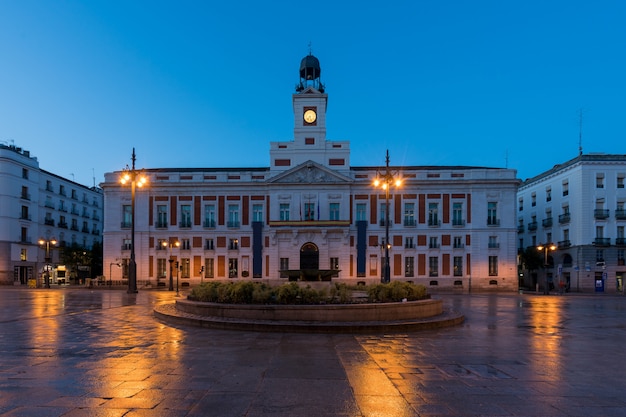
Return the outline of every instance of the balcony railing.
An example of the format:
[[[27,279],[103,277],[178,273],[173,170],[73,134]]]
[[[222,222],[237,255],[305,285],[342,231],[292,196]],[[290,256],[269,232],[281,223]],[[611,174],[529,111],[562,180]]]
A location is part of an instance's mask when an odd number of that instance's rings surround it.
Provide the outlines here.
[[[558,220],[560,224],[569,223],[571,219],[571,217],[570,213],[566,213],[559,215]]]
[[[157,221],[155,225],[156,228],[167,228],[168,226],[168,222],[163,220],[161,221]]]
[[[431,227],[440,227],[441,223],[441,221],[437,219],[429,219],[428,222],[428,226]]]
[[[488,244],[488,248],[491,249],[496,249],[500,247],[499,243],[495,242],[489,242]]]
[[[544,228],[551,227],[552,227],[553,223],[553,218],[551,217],[549,217],[542,220],[542,225]]]
[[[622,209],[617,209],[619,210],[615,210],[615,218],[618,220],[626,220],[626,210]]]
[[[622,237],[618,237],[620,238],[616,238],[615,243],[616,246],[625,246],[626,244],[626,238]]]
[[[415,219],[411,218],[406,218],[408,219],[404,219],[404,226],[407,227],[412,227],[416,226],[416,222]]]
[[[571,246],[571,241],[569,240],[558,241],[558,248],[566,248]]]
[[[537,229],[537,225],[538,225],[536,221],[532,222],[531,221],[528,225],[528,230],[531,231],[535,231]]]
[[[487,225],[490,226],[500,226],[500,219],[499,219],[492,217],[488,217],[487,221]]]
[[[519,233],[523,233],[525,230],[525,228],[523,224],[519,225],[518,226],[517,232]]]
[[[55,222],[54,219],[50,218],[46,218],[45,220],[44,218],[44,224],[50,226],[54,226]]]
[[[186,219],[188,220],[183,220],[179,222],[179,227],[182,228],[191,228],[191,220],[190,220]]]
[[[66,228],[68,228],[68,224],[65,222],[59,222],[57,226],[57,227],[62,228],[68,229]]]
[[[380,219],[379,221],[379,225],[381,226],[385,226],[385,219]],[[389,222],[389,226],[392,226],[393,224],[393,222],[390,218]]]
[[[129,243],[125,243],[127,244],[122,244],[121,249],[121,250],[125,251],[127,250],[131,250],[131,244]]]
[[[130,221],[122,221],[121,224],[121,228],[131,228],[132,224],[132,222]]]
[[[610,238],[595,238],[593,244],[597,246],[610,246]]]
[[[238,221],[228,221],[227,223],[227,227],[232,228],[236,228],[240,227],[240,222]]]
[[[452,225],[455,226],[465,226],[465,220],[463,219],[453,219],[452,221]]]
[[[454,245],[453,243],[453,248],[456,249],[462,249],[464,248],[464,244],[462,243],[455,243]]]
[[[206,219],[208,220],[204,220],[203,225],[203,227],[208,228],[214,228],[216,227],[216,223],[215,220],[210,220]]]
[[[594,212],[594,217],[597,219],[605,219],[609,217],[610,211],[611,210],[605,209],[595,209]]]

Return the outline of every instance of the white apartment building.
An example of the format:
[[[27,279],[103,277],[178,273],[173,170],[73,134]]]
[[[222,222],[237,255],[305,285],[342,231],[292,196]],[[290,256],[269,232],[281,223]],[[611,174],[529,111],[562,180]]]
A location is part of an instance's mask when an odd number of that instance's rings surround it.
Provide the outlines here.
[[[101,242],[101,234],[103,222],[103,195],[101,189],[95,187],[89,188],[41,169],[36,158],[30,155],[29,151],[10,145],[0,144],[0,284],[9,285],[27,284],[29,280],[40,279],[46,264],[52,267],[59,262],[59,249],[74,243],[90,249],[95,242]],[[46,250],[52,263],[46,263]],[[50,243],[40,244],[40,240]]]
[[[384,166],[385,154],[370,167],[350,166],[350,142],[326,139],[326,113],[328,96],[320,79],[321,70],[318,59],[310,55],[301,60],[299,83],[293,96],[294,134],[292,141],[270,143],[270,166],[247,168],[146,168],[142,172],[148,179],[147,185],[136,190],[134,239],[139,289],[144,285],[170,287],[175,277],[181,286],[195,285],[207,280],[255,280],[276,283],[292,280],[329,280],[354,284],[380,282],[384,270],[385,246],[389,248],[390,279],[409,281],[439,289],[516,291],[518,287],[517,272],[517,253],[516,194],[519,183],[515,170],[496,168],[453,166]],[[123,268],[112,268],[112,280],[126,280],[132,244],[132,200],[130,187],[120,184],[121,172],[106,173],[103,188],[106,215],[103,234],[104,266],[121,263]],[[386,191],[373,185],[374,180],[388,173],[402,179],[402,184]]]
[[[567,289],[574,291],[592,291],[623,292],[623,283],[626,267],[624,263],[626,215],[626,191],[624,187],[626,174],[626,155],[594,154],[580,154],[579,156],[525,181],[520,187],[518,193],[518,247],[522,249],[548,243],[554,243],[558,249],[547,252],[548,268],[535,271],[524,271],[524,286],[532,288],[544,286],[546,281],[556,288],[558,283],[564,283]]]

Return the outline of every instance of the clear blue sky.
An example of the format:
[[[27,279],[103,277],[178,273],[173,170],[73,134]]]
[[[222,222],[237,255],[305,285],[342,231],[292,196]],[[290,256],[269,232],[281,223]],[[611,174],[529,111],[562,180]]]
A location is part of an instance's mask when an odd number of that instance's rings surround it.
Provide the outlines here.
[[[118,170],[129,164],[132,147],[136,147],[138,168],[179,167],[269,167],[269,142],[293,139],[292,93],[298,80],[299,62],[310,50],[319,58],[328,95],[327,136],[329,140],[350,140],[352,166],[384,165],[385,150],[389,148],[392,165],[474,165],[515,168],[524,180],[578,155],[579,112],[582,108],[582,151],[626,154],[626,2],[622,0],[493,0],[418,0],[375,2],[324,0],[311,2],[265,1],[0,0],[0,141],[30,150],[44,169],[86,185],[102,182],[104,173]]]

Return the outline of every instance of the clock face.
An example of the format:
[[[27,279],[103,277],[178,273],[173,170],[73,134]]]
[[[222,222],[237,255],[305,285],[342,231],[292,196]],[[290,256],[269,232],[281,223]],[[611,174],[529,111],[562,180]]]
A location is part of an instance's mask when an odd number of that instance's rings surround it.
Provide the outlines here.
[[[313,110],[310,109],[306,110],[303,117],[304,117],[304,121],[309,124],[314,123],[316,119],[316,112]]]

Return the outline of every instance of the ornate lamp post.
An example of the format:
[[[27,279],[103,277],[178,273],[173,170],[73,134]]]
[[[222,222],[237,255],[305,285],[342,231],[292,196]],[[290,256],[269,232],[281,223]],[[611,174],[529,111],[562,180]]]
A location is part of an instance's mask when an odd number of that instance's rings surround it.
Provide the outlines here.
[[[181,246],[179,241],[169,242],[163,241],[162,244],[163,247],[169,247],[168,255],[169,269],[169,291],[173,291],[174,290],[173,283],[173,264],[174,260],[171,255],[172,246],[173,247],[177,247]]]
[[[136,261],[135,260],[135,193],[136,187],[142,187],[147,181],[146,177],[136,171],[135,166],[136,157],[135,154],[135,149],[134,147],[131,158],[132,164],[132,168],[127,167],[123,170],[123,174],[120,182],[124,185],[130,182],[131,186],[131,248],[129,267],[129,276],[127,293],[137,293]]]
[[[540,244],[538,247],[537,245],[537,250],[545,252],[544,253],[544,267],[545,279],[544,294],[549,294],[548,279],[547,267],[549,266],[548,259],[548,253],[549,251],[553,251],[557,249],[557,246],[552,243],[548,243],[544,244]]]
[[[376,188],[382,188],[385,192],[385,239],[383,243],[384,245],[384,256],[383,275],[381,279],[381,283],[390,283],[390,267],[389,250],[391,246],[389,238],[390,212],[389,214],[389,190],[392,185],[399,187],[402,185],[402,181],[397,172],[395,173],[391,172],[389,168],[389,152],[387,149],[386,156],[386,167],[383,173],[378,172],[375,180],[373,184]]]
[[[50,288],[50,275],[51,251],[51,246],[56,246],[57,242],[54,238],[46,239],[41,238],[38,242],[40,245],[45,247],[45,275],[45,279],[44,288]]]

